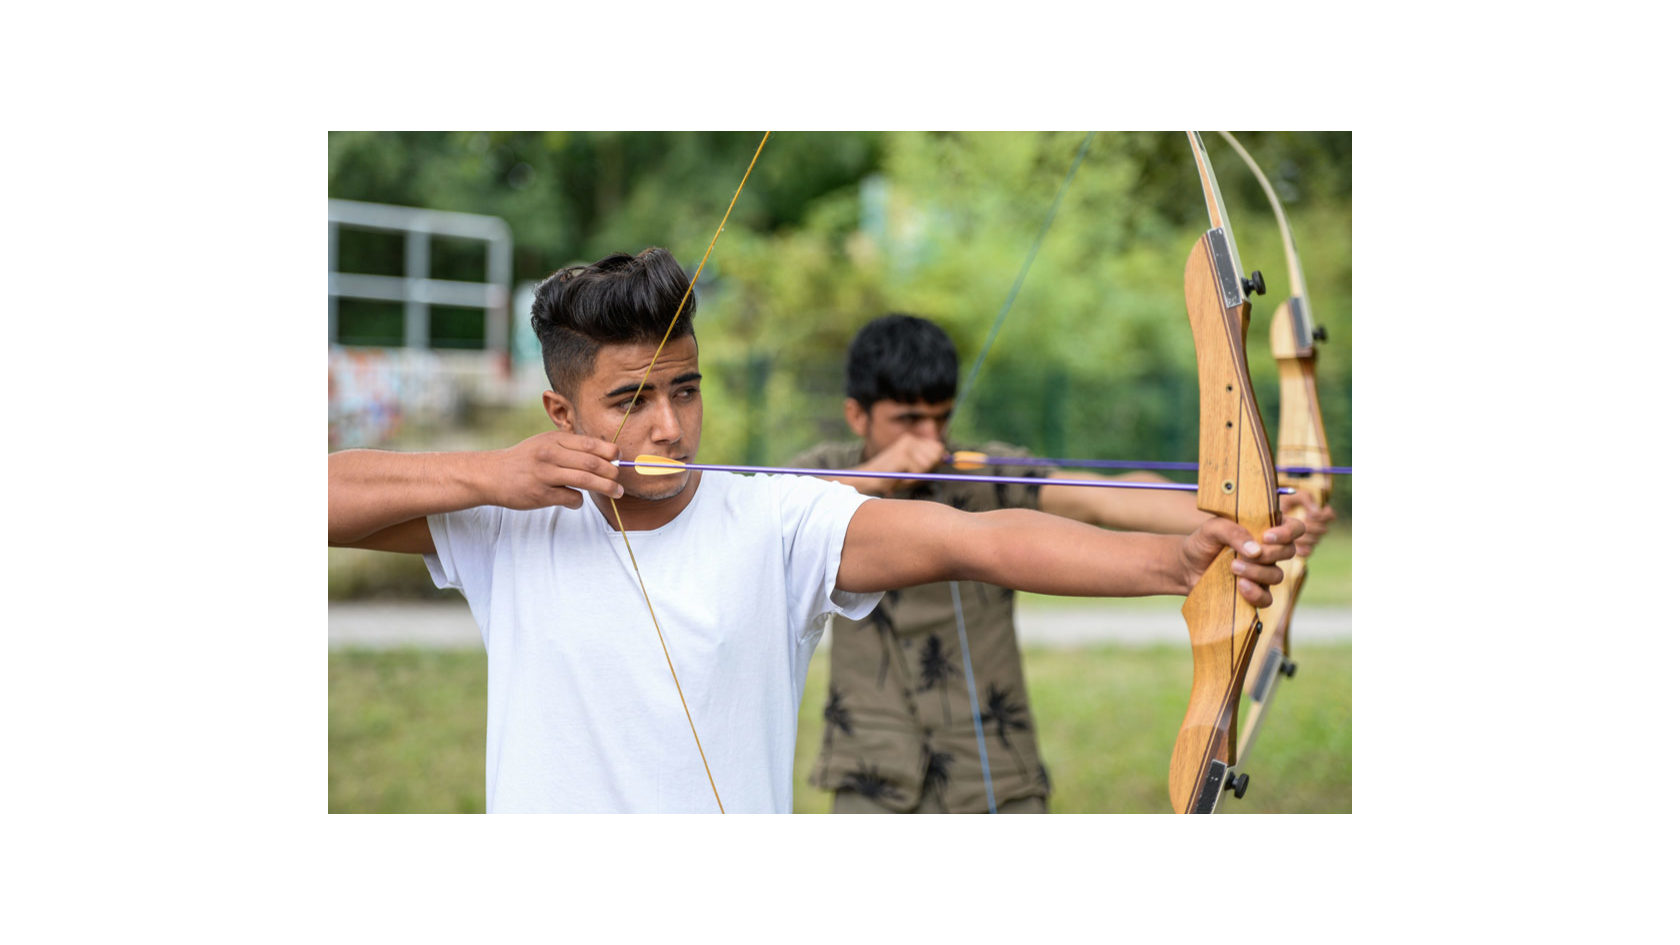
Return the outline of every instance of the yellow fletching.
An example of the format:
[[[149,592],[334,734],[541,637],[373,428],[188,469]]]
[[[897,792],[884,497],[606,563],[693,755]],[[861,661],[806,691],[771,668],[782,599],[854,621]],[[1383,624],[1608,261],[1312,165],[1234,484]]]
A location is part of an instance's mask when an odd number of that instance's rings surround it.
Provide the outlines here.
[[[987,465],[987,456],[983,453],[972,451],[957,451],[952,454],[952,467],[960,471],[971,471],[983,468]]]
[[[641,454],[636,457],[635,462],[636,469],[641,475],[654,476],[672,475],[681,472],[684,465],[674,460],[650,454]]]

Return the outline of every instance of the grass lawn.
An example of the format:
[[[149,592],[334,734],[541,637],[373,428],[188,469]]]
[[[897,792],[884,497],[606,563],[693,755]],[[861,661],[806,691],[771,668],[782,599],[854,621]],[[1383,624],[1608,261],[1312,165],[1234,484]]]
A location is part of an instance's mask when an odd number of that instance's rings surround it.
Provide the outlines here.
[[[482,812],[486,660],[480,651],[389,650],[329,651],[329,810],[333,812]],[[1169,812],[1165,771],[1189,690],[1190,662],[1187,646],[1027,651],[1026,672],[1042,750],[1052,778],[1051,812]],[[1219,812],[1351,812],[1351,643],[1294,647],[1300,670],[1277,695],[1248,770],[1252,780],[1245,799],[1224,798]],[[813,662],[801,711],[794,788],[795,812],[827,812],[830,796],[805,783],[822,733],[822,697],[827,687],[827,655],[820,652]]]

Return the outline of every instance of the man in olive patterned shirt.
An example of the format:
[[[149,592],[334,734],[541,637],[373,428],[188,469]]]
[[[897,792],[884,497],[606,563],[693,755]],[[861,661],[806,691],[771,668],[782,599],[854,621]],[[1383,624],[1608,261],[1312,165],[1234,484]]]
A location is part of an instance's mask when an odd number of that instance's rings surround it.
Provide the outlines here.
[[[959,640],[952,584],[940,583],[889,591],[871,615],[859,622],[836,616],[830,634],[831,685],[825,708],[825,734],[810,782],[835,793],[834,812],[984,812],[990,809]],[[949,447],[944,441],[956,391],[959,364],[953,343],[936,324],[907,315],[886,315],[864,326],[848,349],[846,417],[859,442],[820,444],[792,461],[792,466],[922,472],[944,466]],[[1044,813],[1050,778],[1039,756],[1014,625],[1013,590],[965,580],[956,584],[971,658],[993,796],[998,812]],[[1035,509],[1114,529],[1186,534],[1206,519],[1190,493],[1056,486],[1055,480],[1097,478],[1091,473],[1070,474],[1052,468],[988,465],[985,474],[1044,478],[1044,485],[836,478],[866,493],[935,501],[972,512],[1012,507]],[[981,450],[990,456],[1030,456],[1016,447],[990,442]],[[1308,543],[1325,529],[1309,525]],[[1145,473],[1118,478],[1161,479]]]

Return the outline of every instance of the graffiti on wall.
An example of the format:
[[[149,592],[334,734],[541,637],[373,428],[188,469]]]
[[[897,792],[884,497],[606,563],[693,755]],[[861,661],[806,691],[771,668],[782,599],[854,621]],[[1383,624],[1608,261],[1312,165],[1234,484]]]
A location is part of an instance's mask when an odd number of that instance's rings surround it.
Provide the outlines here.
[[[437,355],[429,350],[401,348],[351,348],[334,345],[329,347],[329,449],[387,446],[406,424],[438,422],[450,416],[458,406],[460,393]]]

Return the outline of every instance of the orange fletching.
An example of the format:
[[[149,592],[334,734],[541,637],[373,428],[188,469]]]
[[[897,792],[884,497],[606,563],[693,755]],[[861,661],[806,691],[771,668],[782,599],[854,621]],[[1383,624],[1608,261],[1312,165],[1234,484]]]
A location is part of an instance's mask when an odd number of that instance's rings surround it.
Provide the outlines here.
[[[655,476],[671,475],[681,472],[685,465],[674,460],[650,454],[642,454],[637,456],[634,462],[636,470],[642,475]]]

